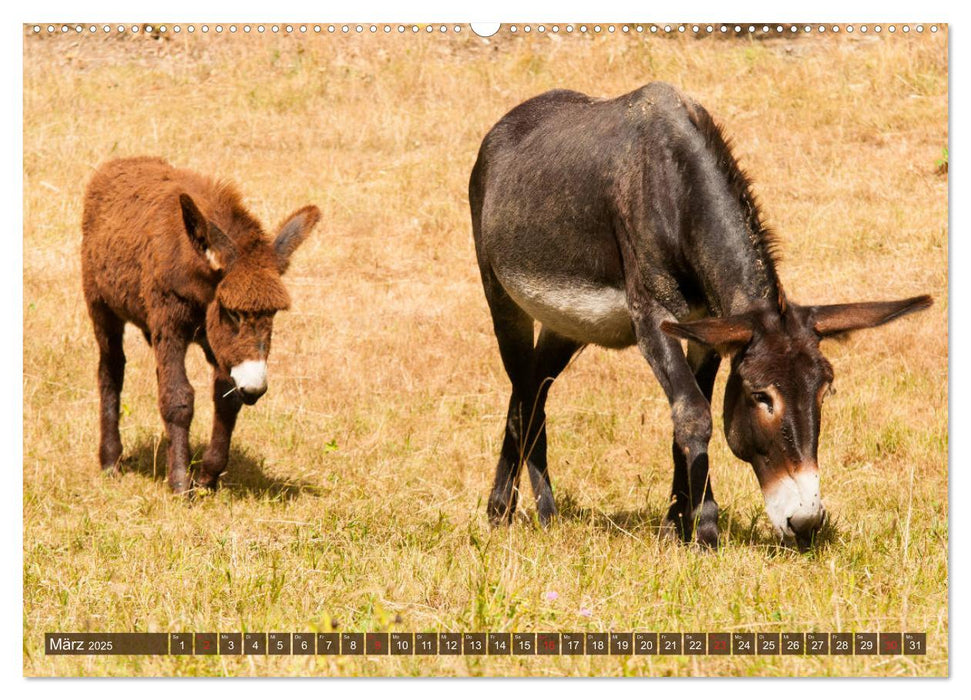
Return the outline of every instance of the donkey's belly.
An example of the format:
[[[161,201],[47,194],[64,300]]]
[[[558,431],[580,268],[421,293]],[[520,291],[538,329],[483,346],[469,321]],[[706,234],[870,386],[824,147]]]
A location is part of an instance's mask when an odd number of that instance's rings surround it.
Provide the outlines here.
[[[507,292],[519,306],[540,323],[559,334],[583,343],[590,343],[612,348],[624,348],[636,343],[625,290],[607,285],[598,286],[590,283],[566,279],[547,278],[516,273],[504,275],[496,271],[501,283]]]

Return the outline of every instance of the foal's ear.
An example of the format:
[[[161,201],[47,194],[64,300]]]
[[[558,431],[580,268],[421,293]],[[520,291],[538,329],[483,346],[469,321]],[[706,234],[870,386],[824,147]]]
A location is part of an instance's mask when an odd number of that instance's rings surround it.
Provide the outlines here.
[[[719,353],[724,354],[748,343],[753,335],[752,320],[746,316],[733,316],[724,318],[709,318],[681,323],[665,321],[661,323],[661,330],[670,336],[695,342],[716,349]]]
[[[315,205],[308,205],[294,212],[280,227],[274,243],[274,249],[276,254],[278,269],[281,275],[287,270],[292,253],[300,246],[320,219],[320,211]]]
[[[222,270],[229,266],[236,258],[237,252],[235,245],[231,239],[217,227],[206,219],[190,196],[183,192],[179,197],[183,220],[189,239],[197,253],[204,257],[214,270]]]
[[[821,336],[829,337],[865,328],[870,328],[884,324],[907,314],[926,309],[932,305],[932,299],[928,294],[901,300],[881,302],[867,302],[818,306],[812,307],[815,331]]]

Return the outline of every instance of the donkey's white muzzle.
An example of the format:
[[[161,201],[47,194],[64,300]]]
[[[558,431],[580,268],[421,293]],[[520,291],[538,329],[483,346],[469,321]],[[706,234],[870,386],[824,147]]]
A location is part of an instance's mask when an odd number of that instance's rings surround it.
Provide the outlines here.
[[[825,512],[821,501],[819,472],[817,468],[804,467],[773,481],[763,489],[767,513],[777,535],[782,539],[791,538],[804,539],[813,534],[823,523]]]
[[[247,360],[232,368],[230,375],[239,391],[246,397],[257,398],[267,390],[267,366],[264,360]]]

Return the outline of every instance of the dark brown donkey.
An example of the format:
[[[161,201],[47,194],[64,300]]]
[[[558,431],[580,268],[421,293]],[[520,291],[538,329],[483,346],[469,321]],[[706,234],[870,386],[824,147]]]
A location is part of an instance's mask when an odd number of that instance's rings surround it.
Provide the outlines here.
[[[927,295],[898,301],[803,307],[787,301],[776,273],[773,244],[745,175],[739,168],[719,127],[703,107],[667,84],[653,83],[610,101],[559,89],[526,101],[504,116],[485,137],[470,179],[469,194],[477,258],[504,366],[512,383],[505,435],[487,512],[494,523],[510,520],[515,510],[520,472],[525,462],[535,495],[540,521],[545,524],[556,513],[547,465],[545,404],[550,385],[580,347],[592,343],[614,349],[637,345],[669,398],[674,429],[672,500],[666,522],[684,539],[717,545],[717,509],[709,478],[708,445],[712,429],[710,403],[714,380],[722,357],[731,365],[724,400],[724,428],[733,454],[754,466],[772,525],[781,538],[809,541],[824,521],[816,456],[822,403],[834,376],[819,348],[820,339],[882,324],[931,305]],[[534,321],[542,324],[534,345]]]
[[[105,162],[93,176],[86,192],[83,216],[82,267],[84,292],[100,352],[98,375],[101,403],[100,461],[104,470],[116,471],[122,451],[118,422],[125,363],[122,338],[126,322],[138,326],[155,351],[160,409],[168,436],[168,483],[177,494],[189,488],[189,429],[193,414],[194,393],[185,373],[185,356],[189,343],[199,343],[214,370],[213,393],[215,412],[211,441],[194,482],[213,489],[226,467],[231,436],[241,405],[252,405],[267,391],[266,366],[275,312],[289,308],[290,298],[280,279],[295,249],[303,242],[321,215],[314,205],[298,209],[280,226],[274,241],[267,238],[260,225],[243,206],[235,188],[153,158],[134,158]]]

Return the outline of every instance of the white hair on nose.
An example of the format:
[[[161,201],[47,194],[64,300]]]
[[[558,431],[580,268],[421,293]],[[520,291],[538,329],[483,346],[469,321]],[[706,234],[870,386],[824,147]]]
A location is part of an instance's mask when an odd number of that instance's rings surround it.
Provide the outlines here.
[[[767,514],[779,538],[793,537],[797,534],[792,527],[820,525],[824,512],[821,500],[820,489],[820,479],[818,469],[805,468],[776,480],[763,489]]]
[[[230,374],[237,387],[244,392],[257,392],[265,390],[267,382],[267,366],[265,360],[247,360],[232,368]]]

